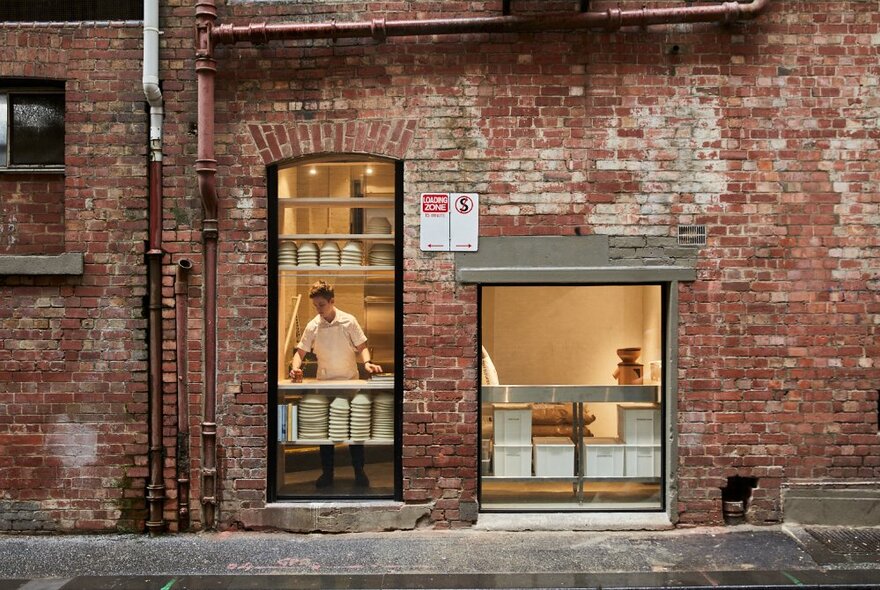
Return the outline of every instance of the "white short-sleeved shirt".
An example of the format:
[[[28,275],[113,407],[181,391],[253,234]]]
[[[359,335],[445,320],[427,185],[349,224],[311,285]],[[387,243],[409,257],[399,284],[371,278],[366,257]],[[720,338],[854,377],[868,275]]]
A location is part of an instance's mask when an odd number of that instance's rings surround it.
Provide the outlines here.
[[[355,317],[337,308],[333,322],[326,322],[320,315],[316,315],[306,326],[297,347],[303,350],[314,352],[318,359],[318,371],[317,376],[318,380],[341,379],[357,379],[358,373],[355,353],[357,347],[365,343],[367,339]]]

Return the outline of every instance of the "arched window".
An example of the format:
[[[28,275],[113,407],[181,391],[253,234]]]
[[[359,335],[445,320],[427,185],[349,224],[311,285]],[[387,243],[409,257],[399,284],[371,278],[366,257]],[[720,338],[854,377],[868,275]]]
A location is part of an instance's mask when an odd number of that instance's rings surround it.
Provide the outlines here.
[[[270,290],[274,315],[272,376],[271,446],[274,450],[274,497],[280,499],[399,496],[400,369],[401,233],[401,164],[384,158],[337,155],[296,161],[270,169],[270,191],[274,202],[270,256]]]

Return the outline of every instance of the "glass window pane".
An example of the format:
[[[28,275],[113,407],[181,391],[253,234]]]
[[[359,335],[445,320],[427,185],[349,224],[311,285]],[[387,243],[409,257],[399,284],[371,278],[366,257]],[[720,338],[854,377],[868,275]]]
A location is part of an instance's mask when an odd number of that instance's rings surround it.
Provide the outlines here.
[[[10,96],[12,105],[11,114],[11,146],[10,163],[14,165],[64,165],[64,94],[14,94]]]
[[[662,315],[661,288],[655,285],[619,286],[530,286],[482,287],[481,296],[482,383],[481,388],[481,507],[490,510],[658,510],[662,508],[663,477],[662,468]],[[537,353],[523,354],[524,347]]]
[[[386,161],[336,157],[310,161],[278,169],[277,262],[277,384],[275,468],[276,496],[282,498],[394,497],[396,491],[395,464],[395,432],[399,410],[399,393],[394,378],[397,347],[395,305],[398,289],[395,278],[396,252],[395,164]],[[333,318],[326,324],[309,294],[310,287],[318,280],[332,284],[334,313],[350,314],[363,331],[371,360],[381,367],[380,374],[368,374],[354,349],[343,340],[340,346],[333,345]],[[293,382],[288,373],[298,347],[307,353],[301,364],[302,382]],[[314,337],[303,337],[310,322],[321,326]]]
[[[0,94],[0,166],[7,166],[8,140],[8,134],[7,130],[8,124],[8,95],[4,94]]]

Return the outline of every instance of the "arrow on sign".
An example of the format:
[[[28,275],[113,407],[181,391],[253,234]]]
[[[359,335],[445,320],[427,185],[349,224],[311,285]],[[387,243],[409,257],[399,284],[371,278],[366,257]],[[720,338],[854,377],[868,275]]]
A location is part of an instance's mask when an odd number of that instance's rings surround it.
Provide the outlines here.
[[[472,247],[472,244],[457,244],[454,246],[459,247],[466,247],[468,248]]]

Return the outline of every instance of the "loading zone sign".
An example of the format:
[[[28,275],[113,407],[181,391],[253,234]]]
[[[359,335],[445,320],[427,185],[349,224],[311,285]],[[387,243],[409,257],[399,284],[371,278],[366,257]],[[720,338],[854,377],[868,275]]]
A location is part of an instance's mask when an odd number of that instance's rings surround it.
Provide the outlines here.
[[[477,251],[479,227],[479,196],[475,193],[422,193],[420,200],[420,250],[425,251]]]

